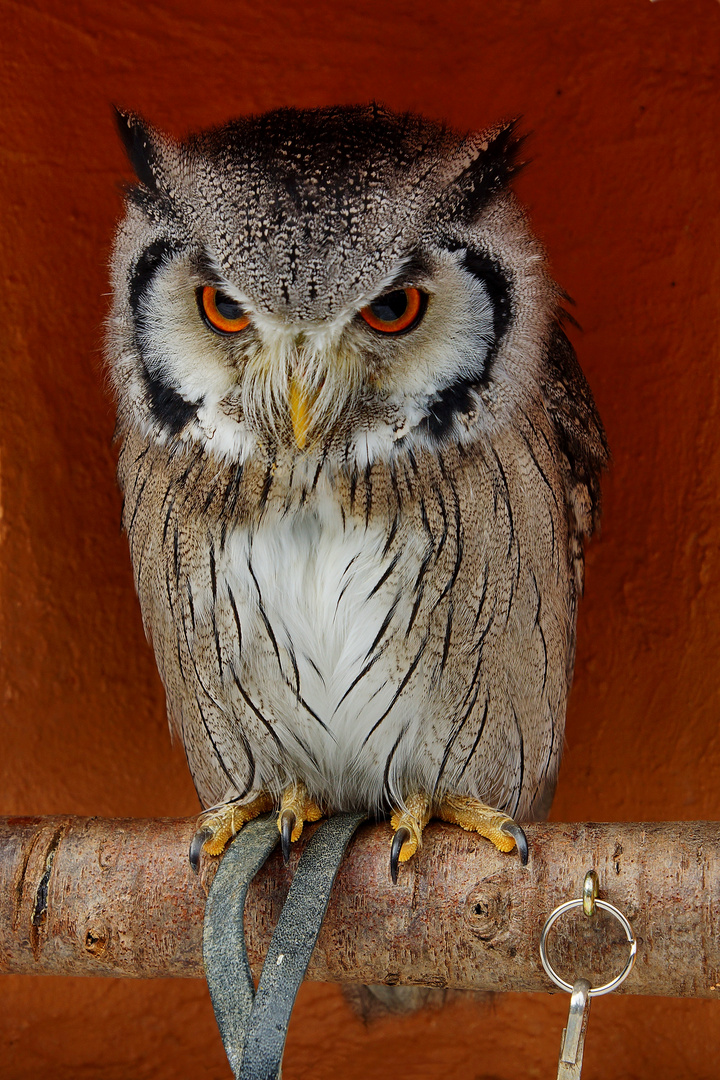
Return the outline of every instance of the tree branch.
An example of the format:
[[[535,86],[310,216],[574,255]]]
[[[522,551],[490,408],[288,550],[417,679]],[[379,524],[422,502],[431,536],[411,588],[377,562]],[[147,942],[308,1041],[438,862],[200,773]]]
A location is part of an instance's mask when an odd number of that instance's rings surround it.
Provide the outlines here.
[[[630,920],[639,943],[637,964],[620,992],[674,996],[717,997],[720,990],[720,822],[677,823],[571,824],[549,823],[526,826],[531,855],[526,869],[515,856],[498,854],[487,841],[450,826],[433,823],[426,831],[422,852],[401,870],[397,887],[390,883],[388,870],[390,835],[388,824],[363,827],[353,842],[336,881],[329,909],[308,973],[310,980],[417,984],[500,991],[549,991],[555,989],[541,968],[538,949],[543,922],[559,903],[580,896],[585,872],[594,867],[600,878],[600,896],[617,906]],[[54,816],[50,818],[0,818],[0,972],[145,977],[203,975],[201,944],[205,895],[217,861],[205,859],[200,880],[188,867],[187,852],[196,820],[105,820]],[[613,917],[601,913],[589,920],[576,911],[559,919],[550,939],[551,962],[570,983],[580,976],[605,981],[622,968],[628,953],[624,933]],[[249,892],[245,919],[249,955],[256,976],[300,854],[296,845],[287,869],[276,851],[255,880]]]

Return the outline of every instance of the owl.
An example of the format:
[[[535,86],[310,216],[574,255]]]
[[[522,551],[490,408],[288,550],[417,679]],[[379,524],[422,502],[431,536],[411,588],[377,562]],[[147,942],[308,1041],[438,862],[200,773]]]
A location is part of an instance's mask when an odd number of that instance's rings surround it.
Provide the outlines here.
[[[109,366],[117,399],[123,515],[143,617],[166,691],[170,727],[181,738],[203,811],[189,855],[218,854],[245,822],[266,811],[276,812],[285,858],[307,822],[346,809],[391,816],[390,872],[414,855],[430,817],[458,824],[527,859],[527,842],[519,822],[545,817],[555,788],[575,652],[576,605],[583,589],[583,545],[599,514],[599,476],[607,460],[606,438],[589,388],[563,329],[562,293],[549,275],[546,257],[510,187],[521,143],[513,122],[467,136],[413,114],[398,115],[373,106],[274,111],[174,141],[133,114],[117,113],[118,127],[138,181],[129,188],[112,258],[113,305],[107,333]]]

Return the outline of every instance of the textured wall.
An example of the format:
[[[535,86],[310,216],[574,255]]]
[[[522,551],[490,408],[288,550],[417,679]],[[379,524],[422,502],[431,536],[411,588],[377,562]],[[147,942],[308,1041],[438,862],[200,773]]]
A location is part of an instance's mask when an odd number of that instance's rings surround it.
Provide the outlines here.
[[[101,327],[107,307],[107,257],[120,200],[116,184],[129,173],[111,124],[109,101],[133,106],[173,132],[284,104],[303,106],[377,99],[472,127],[522,112],[534,161],[517,186],[550,250],[557,279],[575,298],[584,333],[573,335],[606,424],[615,462],[606,482],[603,535],[591,545],[565,757],[553,814],[558,820],[716,819],[720,810],[719,676],[720,672],[720,530],[716,506],[720,464],[718,158],[720,7],[714,0],[488,0],[484,3],[308,0],[305,4],[126,0],[101,5],[85,0],[4,0],[1,6],[5,57],[0,73],[3,333],[0,411],[0,613],[2,634],[0,812],[153,816],[191,814],[197,806],[181,750],[170,748],[161,688],[141,626],[119,514],[111,440],[114,421],[102,370]],[[4,978],[0,1028],[3,1078],[25,1080],[50,1072],[57,1080],[229,1077],[203,983]],[[433,1015],[363,1026],[347,1009],[338,987],[307,985],[294,1015],[286,1058],[286,1079],[381,1076],[492,1080],[553,1075],[567,1000],[558,996],[507,996],[483,1006],[460,1001]],[[607,997],[593,1007],[584,1074],[663,1079],[714,1077],[720,1045],[720,1003]]]

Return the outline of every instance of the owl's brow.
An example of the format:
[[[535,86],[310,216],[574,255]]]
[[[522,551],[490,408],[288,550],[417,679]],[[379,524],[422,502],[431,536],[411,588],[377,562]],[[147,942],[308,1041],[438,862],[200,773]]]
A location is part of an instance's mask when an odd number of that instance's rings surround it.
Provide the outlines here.
[[[229,283],[222,273],[217,264],[206,249],[202,249],[191,256],[191,267],[206,284],[218,289],[227,288]]]
[[[427,258],[420,250],[414,250],[402,258],[399,262],[398,268],[395,274],[383,291],[388,291],[394,288],[413,286],[431,276],[431,268]]]

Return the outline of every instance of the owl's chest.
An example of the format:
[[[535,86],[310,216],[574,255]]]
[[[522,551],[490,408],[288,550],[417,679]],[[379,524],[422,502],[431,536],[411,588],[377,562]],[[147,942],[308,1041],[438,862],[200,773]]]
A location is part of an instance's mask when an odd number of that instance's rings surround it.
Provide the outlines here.
[[[433,790],[439,782],[501,805],[527,789],[529,801],[559,747],[574,626],[572,592],[567,572],[564,503],[549,490],[550,463],[541,474],[530,456],[506,454],[494,472],[485,456],[453,458],[448,450],[442,462],[429,457],[394,474],[377,466],[345,484],[308,485],[293,502],[272,471],[257,497],[228,481],[202,488],[203,476],[181,477],[167,488],[165,474],[149,470],[129,486],[126,515],[140,598],[167,690],[170,716],[184,743],[204,802],[223,800],[229,791],[274,790],[300,777],[328,806],[380,805],[412,785]],[[161,515],[150,509],[151,482],[167,494]],[[512,762],[518,775],[498,771],[501,762]]]
[[[318,726],[307,716],[314,714],[335,739],[351,721],[355,729],[362,725],[363,705],[371,698],[383,697],[383,686],[388,680],[386,664],[375,668],[378,651],[392,656],[395,646],[392,625],[410,605],[405,586],[419,562],[412,541],[391,549],[386,528],[348,521],[337,511],[327,514],[311,512],[275,517],[261,527],[236,529],[217,562],[218,594],[232,595],[238,622],[242,628],[242,646],[238,660],[240,675],[258,701],[262,701],[278,723],[299,722],[313,731]],[[358,696],[353,691],[363,682]]]

